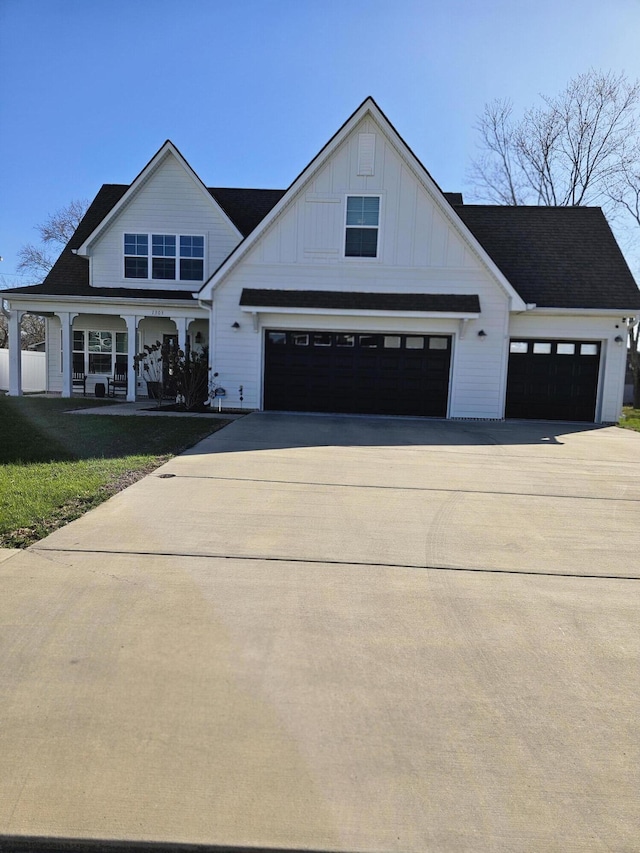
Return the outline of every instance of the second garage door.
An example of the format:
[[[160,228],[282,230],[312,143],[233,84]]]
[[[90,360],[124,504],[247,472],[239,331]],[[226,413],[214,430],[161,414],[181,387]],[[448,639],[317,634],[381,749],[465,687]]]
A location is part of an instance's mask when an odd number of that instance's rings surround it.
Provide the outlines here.
[[[588,341],[513,339],[510,343],[509,365],[506,404],[506,418],[546,419],[580,421],[594,421],[595,415],[600,359],[600,342]]]
[[[337,333],[326,331],[304,331],[270,330],[265,332],[264,409],[279,410],[410,415],[446,417],[451,355],[451,337],[438,335]]]

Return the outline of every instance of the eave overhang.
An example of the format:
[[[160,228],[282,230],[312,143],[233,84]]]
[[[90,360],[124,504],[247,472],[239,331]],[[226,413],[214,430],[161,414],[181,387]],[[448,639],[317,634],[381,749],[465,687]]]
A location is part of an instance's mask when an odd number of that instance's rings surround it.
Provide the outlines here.
[[[156,298],[121,297],[117,298],[100,296],[94,297],[66,295],[54,296],[43,294],[15,294],[8,296],[3,296],[3,300],[8,302],[10,306],[23,310],[27,310],[23,305],[33,305],[34,309],[39,307],[49,312],[57,310],[55,306],[65,306],[65,311],[68,306],[76,306],[81,313],[91,313],[86,310],[86,305],[99,306],[108,306],[113,309],[114,314],[120,313],[120,309],[124,306],[129,309],[138,306],[142,308],[156,307],[160,305],[165,309],[176,308],[198,309],[204,312],[208,310],[200,306],[193,295],[186,299],[171,299],[163,300]]]
[[[397,317],[408,318],[421,318],[467,320],[480,319],[481,313],[463,312],[423,311],[414,311],[404,310],[391,312],[371,309],[351,309],[343,310],[322,308],[298,307],[289,308],[277,307],[246,307],[242,306],[241,311],[248,314],[282,314],[324,316],[357,317],[366,317],[393,318]]]
[[[377,292],[343,291],[318,291],[276,290],[244,288],[239,301],[240,309],[249,313],[303,313],[357,316],[386,316],[443,317],[459,319],[477,319],[481,312],[478,294],[385,293]]]
[[[528,306],[526,313],[533,316],[600,316],[624,318],[631,318],[640,316],[640,309],[636,308],[629,309],[617,308],[581,308]],[[512,313],[521,314],[526,312],[513,310]]]

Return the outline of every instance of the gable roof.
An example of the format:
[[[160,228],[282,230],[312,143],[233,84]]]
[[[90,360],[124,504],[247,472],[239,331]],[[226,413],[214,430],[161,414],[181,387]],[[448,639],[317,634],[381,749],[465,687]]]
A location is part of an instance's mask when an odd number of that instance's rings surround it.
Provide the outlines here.
[[[248,237],[243,240],[203,285],[199,294],[202,299],[212,299],[212,293],[286,207],[293,201],[303,188],[324,165],[347,137],[368,114],[389,137],[394,146],[426,189],[449,223],[471,247],[497,283],[510,298],[512,307],[524,310],[526,306],[522,298],[460,219],[453,212],[453,208],[444,198],[443,192],[376,103],[372,97],[367,97],[324,146],[316,156],[291,184],[283,196]]]
[[[526,303],[534,303],[539,307],[556,307],[586,309],[640,309],[640,292],[601,208],[581,207],[455,205],[456,212],[518,291]]]
[[[196,186],[213,206],[219,207],[199,177],[194,171],[180,152],[171,141],[167,140],[128,187],[125,192],[78,248],[78,252],[83,255],[88,254],[89,247],[100,235],[110,223],[133,198],[152,176],[169,157],[173,157]],[[223,217],[234,232],[238,235],[238,230],[223,211],[219,210]]]
[[[85,214],[74,234],[48,274],[42,284],[14,288],[2,292],[61,296],[166,299],[189,299],[189,293],[184,291],[154,290],[135,288],[98,288],[90,286],[88,260],[74,252],[90,237],[125,195],[131,186],[126,184],[105,184],[101,188]],[[208,192],[224,210],[242,236],[248,235],[286,191],[285,190],[259,189],[210,188]]]
[[[173,144],[168,140],[131,184],[106,184],[101,188],[72,237],[42,284],[5,290],[5,294],[29,294],[49,296],[167,299],[189,299],[189,291],[149,290],[135,287],[97,288],[89,286],[89,265],[87,259],[75,253],[114,217],[129,193],[161,162],[168,152],[174,153],[243,239],[210,279],[223,275],[248,247],[268,226],[312,173],[321,166],[334,149],[367,112],[393,134],[413,168],[419,172],[451,223],[476,244],[489,266],[508,291],[516,294],[515,305],[536,304],[539,308],[640,310],[640,292],[606,220],[600,208],[572,207],[524,207],[463,204],[461,194],[443,192],[372,99],[367,98],[287,189],[206,188]]]

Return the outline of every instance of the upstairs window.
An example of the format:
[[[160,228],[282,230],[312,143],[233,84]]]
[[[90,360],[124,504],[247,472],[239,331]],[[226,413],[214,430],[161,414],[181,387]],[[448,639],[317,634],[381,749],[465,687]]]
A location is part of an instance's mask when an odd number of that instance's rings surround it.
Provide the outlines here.
[[[204,238],[200,236],[180,236],[180,279],[186,281],[202,281],[204,277],[203,261],[204,257]]]
[[[155,234],[124,234],[124,278],[149,279],[163,281],[204,281],[204,237],[195,235]]]
[[[345,257],[353,257],[377,258],[380,200],[379,196],[347,196],[346,220]]]
[[[148,234],[125,234],[125,242],[124,246],[125,260],[125,278],[148,278]]]
[[[175,280],[176,276],[176,239],[174,235],[164,235],[152,234],[152,278],[159,280]]]

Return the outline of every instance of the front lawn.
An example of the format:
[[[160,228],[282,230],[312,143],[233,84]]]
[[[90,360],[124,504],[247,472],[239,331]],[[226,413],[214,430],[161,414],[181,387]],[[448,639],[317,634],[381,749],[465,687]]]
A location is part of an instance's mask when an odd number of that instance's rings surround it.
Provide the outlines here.
[[[0,397],[0,547],[26,547],[95,506],[228,422],[201,418],[76,415],[66,414],[71,409],[96,406],[98,401],[78,398],[70,399],[18,398]]]
[[[629,406],[630,407],[624,407],[623,412],[623,416],[619,422],[619,426],[640,432],[640,409],[635,409]]]

